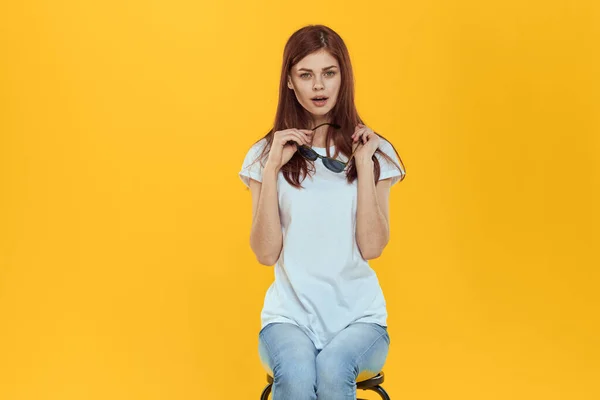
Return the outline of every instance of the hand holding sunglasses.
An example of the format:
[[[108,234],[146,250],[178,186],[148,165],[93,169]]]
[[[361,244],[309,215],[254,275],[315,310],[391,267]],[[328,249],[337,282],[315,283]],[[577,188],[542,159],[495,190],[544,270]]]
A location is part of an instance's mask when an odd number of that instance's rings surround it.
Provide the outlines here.
[[[309,129],[299,129],[291,128],[274,132],[273,139],[265,167],[272,168],[278,171],[289,161],[296,152],[299,146],[310,143],[310,137],[314,132]]]

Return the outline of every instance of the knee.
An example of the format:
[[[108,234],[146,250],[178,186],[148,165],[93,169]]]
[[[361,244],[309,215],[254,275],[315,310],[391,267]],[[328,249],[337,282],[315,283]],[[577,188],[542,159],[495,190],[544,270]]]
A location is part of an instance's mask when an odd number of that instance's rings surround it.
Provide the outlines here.
[[[274,375],[273,390],[273,396],[278,395],[278,398],[293,399],[313,398],[310,395],[315,393],[316,387],[316,375],[314,359],[302,360],[296,360],[280,363],[273,368]]]
[[[317,379],[317,393],[328,393],[352,391],[356,383],[357,371],[353,364],[343,359],[344,358],[328,357],[317,357],[316,365]]]

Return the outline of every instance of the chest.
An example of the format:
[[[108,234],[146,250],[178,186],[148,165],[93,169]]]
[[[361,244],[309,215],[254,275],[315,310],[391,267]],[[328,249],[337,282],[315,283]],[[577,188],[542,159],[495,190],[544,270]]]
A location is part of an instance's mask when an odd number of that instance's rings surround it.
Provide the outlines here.
[[[335,173],[329,170],[319,163],[315,163],[316,171],[313,175],[307,176],[302,182],[303,188],[299,189],[294,187],[287,182],[281,172],[278,178],[278,197],[280,213],[280,219],[285,228],[292,220],[312,221],[319,226],[326,228],[331,225],[348,225],[355,220],[357,200],[357,179],[352,183],[348,183],[344,172],[340,173]]]

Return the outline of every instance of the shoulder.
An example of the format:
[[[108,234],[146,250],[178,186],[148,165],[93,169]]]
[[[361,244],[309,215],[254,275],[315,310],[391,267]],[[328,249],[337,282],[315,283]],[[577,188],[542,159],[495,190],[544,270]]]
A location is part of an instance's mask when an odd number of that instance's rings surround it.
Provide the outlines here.
[[[391,182],[392,185],[403,179],[405,172],[404,166],[395,148],[390,141],[381,137],[380,138],[379,150],[386,155],[389,159],[383,156],[381,153],[377,152],[375,154],[380,164],[380,180],[389,178],[393,178]]]
[[[257,161],[260,155],[263,154],[264,156],[264,150],[267,143],[267,138],[262,138],[257,142],[253,144],[247,151],[245,157],[244,164],[248,164]]]
[[[267,142],[267,138],[265,137],[264,137],[252,145],[251,149],[255,149],[258,150],[258,149],[262,150],[265,146]]]
[[[262,171],[268,156],[268,152],[264,152],[265,146],[267,142],[267,138],[263,138],[252,145],[246,154],[242,163],[241,169],[239,172],[239,176],[243,182],[248,187],[250,187],[250,178],[260,182],[262,181]]]
[[[378,149],[386,155],[393,159],[394,161],[398,161],[398,156],[394,147],[391,142],[386,139],[382,137],[380,137],[380,143]],[[381,156],[381,154],[376,153],[376,155],[380,161],[384,161],[390,162],[384,158],[386,157]]]
[[[248,154],[256,155],[256,156],[260,155],[263,151],[267,143],[267,138],[263,138],[258,141],[252,145],[248,151]]]
[[[379,148],[383,151],[384,150],[388,151],[391,150],[393,151],[393,147],[390,141],[382,137],[380,137],[380,144]]]

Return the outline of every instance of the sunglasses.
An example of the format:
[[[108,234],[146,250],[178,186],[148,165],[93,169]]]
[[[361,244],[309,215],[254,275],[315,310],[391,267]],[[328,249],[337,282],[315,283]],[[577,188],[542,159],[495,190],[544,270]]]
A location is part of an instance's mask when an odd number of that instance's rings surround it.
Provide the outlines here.
[[[347,162],[343,162],[330,157],[322,156],[309,146],[305,145],[301,145],[297,150],[301,156],[309,160],[314,161],[318,159],[316,158],[321,158],[322,162],[325,167],[333,172],[338,173],[342,172],[351,160],[359,146],[356,148],[350,157]],[[323,123],[312,129],[314,131],[319,127],[325,125],[330,125],[339,130],[340,126],[336,124],[330,123]]]

